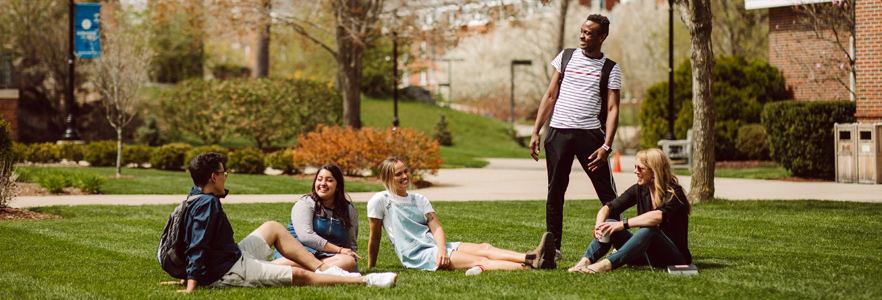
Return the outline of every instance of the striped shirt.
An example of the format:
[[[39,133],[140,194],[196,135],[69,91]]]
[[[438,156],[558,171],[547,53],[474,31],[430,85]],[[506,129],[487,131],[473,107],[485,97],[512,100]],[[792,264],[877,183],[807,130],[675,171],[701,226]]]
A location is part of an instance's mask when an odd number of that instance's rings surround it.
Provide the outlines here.
[[[579,48],[575,50],[566,67],[564,79],[560,87],[560,92],[551,117],[550,127],[560,129],[597,129],[602,127],[598,117],[601,109],[601,99],[599,89],[599,85],[603,65],[606,60],[605,54],[599,59],[588,58]],[[617,63],[611,71],[608,83],[608,89],[615,90],[621,90],[621,71]],[[551,64],[559,73],[563,51],[554,58]]]

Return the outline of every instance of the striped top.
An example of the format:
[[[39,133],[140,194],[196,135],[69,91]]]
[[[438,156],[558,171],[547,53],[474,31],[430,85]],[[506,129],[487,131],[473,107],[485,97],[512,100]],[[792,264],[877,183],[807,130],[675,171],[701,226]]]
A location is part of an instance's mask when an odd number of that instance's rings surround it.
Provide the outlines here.
[[[606,59],[605,55],[599,59],[588,58],[580,49],[576,49],[568,62],[565,76],[560,88],[560,92],[551,117],[550,127],[560,129],[597,129],[602,127],[598,117],[601,107],[601,99],[599,91],[599,85],[603,65]],[[608,83],[608,89],[621,90],[621,71],[617,63],[611,71]],[[554,58],[551,64],[559,73],[563,51]]]

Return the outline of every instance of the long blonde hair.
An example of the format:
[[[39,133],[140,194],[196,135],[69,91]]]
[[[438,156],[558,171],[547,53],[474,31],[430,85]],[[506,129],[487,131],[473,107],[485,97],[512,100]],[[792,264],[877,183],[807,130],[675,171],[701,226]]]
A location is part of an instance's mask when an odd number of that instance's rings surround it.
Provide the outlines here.
[[[394,179],[394,167],[397,162],[404,162],[400,158],[396,156],[392,156],[384,160],[378,167],[378,171],[380,179],[388,191],[393,192],[392,188],[392,184]]]
[[[656,196],[653,200],[653,207],[658,207],[663,200],[666,191],[672,193],[672,200],[676,199],[682,203],[687,207],[687,212],[691,212],[691,206],[688,199],[680,199],[674,189],[675,186],[679,186],[678,178],[673,174],[670,160],[664,152],[657,148],[650,148],[638,152],[636,158],[650,169],[653,173],[653,180],[651,188],[654,190]]]

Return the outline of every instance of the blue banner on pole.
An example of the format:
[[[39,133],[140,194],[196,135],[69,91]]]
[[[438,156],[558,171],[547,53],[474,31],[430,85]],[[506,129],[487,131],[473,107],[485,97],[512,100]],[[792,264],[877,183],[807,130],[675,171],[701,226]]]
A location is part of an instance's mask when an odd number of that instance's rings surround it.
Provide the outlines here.
[[[79,3],[75,5],[75,38],[74,42],[75,46],[75,55],[79,58],[100,58],[100,10],[101,4],[89,3]]]

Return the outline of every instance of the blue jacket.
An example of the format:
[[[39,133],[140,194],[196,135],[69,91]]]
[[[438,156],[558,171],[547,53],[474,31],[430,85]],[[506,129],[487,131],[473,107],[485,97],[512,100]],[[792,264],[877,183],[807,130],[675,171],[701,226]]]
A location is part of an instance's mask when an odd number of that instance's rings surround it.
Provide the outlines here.
[[[218,280],[231,269],[234,264],[241,256],[241,251],[235,242],[232,228],[223,209],[219,197],[212,194],[204,194],[200,188],[193,186],[189,195],[202,195],[188,205],[187,209],[185,241],[188,245],[186,255],[188,260],[187,273],[187,279],[196,279],[199,285],[208,285]]]

